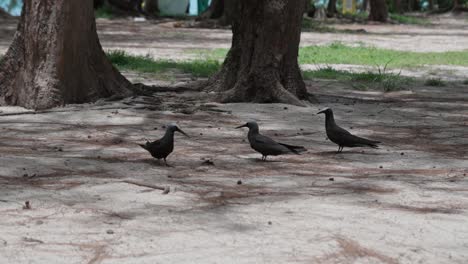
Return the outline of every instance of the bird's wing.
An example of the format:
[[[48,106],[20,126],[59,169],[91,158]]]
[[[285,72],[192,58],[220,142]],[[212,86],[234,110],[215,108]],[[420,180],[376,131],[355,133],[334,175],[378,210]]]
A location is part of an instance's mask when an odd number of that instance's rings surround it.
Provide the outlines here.
[[[349,132],[342,128],[338,126],[335,126],[333,130],[334,136],[335,138],[339,138],[338,142],[339,141],[346,143],[343,145],[364,146],[370,146],[375,148],[377,147],[376,143],[377,144],[381,142],[377,141],[370,140],[353,135]]]
[[[161,139],[157,139],[159,140],[156,140],[152,142],[149,143],[149,146],[152,147],[159,146],[161,143]]]
[[[299,154],[308,150],[301,146],[295,146],[277,142],[270,138],[262,135],[256,135],[254,141],[255,139],[254,145],[259,149],[261,149],[266,152],[267,151],[273,154],[274,153],[275,155],[280,154],[292,153]]]
[[[291,152],[286,146],[282,145],[281,144],[266,136],[265,136],[258,134],[252,138],[253,142],[251,142],[251,146],[259,152],[269,155],[276,155]]]
[[[302,146],[298,146],[290,145],[282,143],[278,143],[281,145],[286,147],[296,154],[297,154],[307,151],[307,149],[306,148]]]
[[[344,129],[337,125],[336,124],[333,128],[333,133],[337,134],[341,136],[352,135],[350,132]]]
[[[155,147],[157,147],[161,144],[161,140],[159,139],[157,140],[156,140],[152,142],[148,142],[145,144],[139,144],[141,147],[147,150],[149,150]]]
[[[255,136],[254,139],[256,143],[266,144],[270,144],[273,145],[278,144],[277,142],[270,138],[266,136],[259,134]]]

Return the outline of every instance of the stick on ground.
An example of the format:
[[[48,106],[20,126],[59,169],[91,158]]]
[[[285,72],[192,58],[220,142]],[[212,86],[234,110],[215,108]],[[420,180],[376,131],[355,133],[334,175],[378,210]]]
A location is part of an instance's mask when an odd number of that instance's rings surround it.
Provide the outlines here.
[[[133,181],[127,180],[123,180],[122,182],[139,186],[155,189],[159,190],[163,190],[163,194],[165,194],[169,193],[170,190],[168,186],[165,187],[153,185],[151,184],[141,183]]]

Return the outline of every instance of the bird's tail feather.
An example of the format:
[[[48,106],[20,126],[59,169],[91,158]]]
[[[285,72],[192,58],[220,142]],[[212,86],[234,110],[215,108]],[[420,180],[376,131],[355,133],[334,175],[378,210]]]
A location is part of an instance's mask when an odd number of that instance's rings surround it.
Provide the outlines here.
[[[356,137],[357,141],[358,140],[357,144],[363,146],[368,146],[373,148],[377,148],[380,146],[376,145],[382,142],[371,140],[369,140],[364,138]]]
[[[282,145],[286,147],[294,153],[297,154],[299,154],[303,152],[306,152],[307,150],[305,147],[301,146],[297,146],[291,145],[280,143]]]
[[[139,146],[146,150],[147,150],[147,148],[146,144],[138,144]]]

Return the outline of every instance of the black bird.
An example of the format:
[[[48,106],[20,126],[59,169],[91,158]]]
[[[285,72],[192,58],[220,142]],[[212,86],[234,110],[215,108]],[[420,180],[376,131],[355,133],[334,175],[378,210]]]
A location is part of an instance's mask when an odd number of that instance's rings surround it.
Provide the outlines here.
[[[173,150],[174,148],[174,133],[177,131],[188,137],[188,135],[175,125],[168,125],[165,134],[161,139],[151,142],[147,141],[146,144],[138,144],[143,148],[149,152],[153,157],[159,160],[163,158],[167,167],[168,165],[166,159]]]
[[[299,154],[307,150],[301,146],[294,146],[281,143],[275,141],[270,138],[260,134],[259,132],[259,128],[257,123],[252,121],[240,126],[236,127],[236,129],[244,127],[248,127],[249,129],[248,135],[248,139],[252,148],[258,152],[262,154],[262,161],[266,161],[267,156],[271,155],[275,156],[285,154]]]
[[[327,108],[317,113],[317,114],[324,113],[326,117],[325,125],[327,137],[333,142],[339,146],[338,153],[342,151],[344,147],[363,147],[368,146],[374,148],[378,148],[377,144],[382,142],[370,140],[352,135],[351,133],[340,127],[335,123],[333,112],[331,108]]]

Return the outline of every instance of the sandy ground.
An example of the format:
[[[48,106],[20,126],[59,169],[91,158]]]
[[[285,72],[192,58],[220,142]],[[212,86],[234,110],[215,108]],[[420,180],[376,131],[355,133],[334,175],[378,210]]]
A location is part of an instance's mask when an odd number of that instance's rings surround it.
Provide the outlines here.
[[[153,97],[128,98],[121,101],[69,106],[35,113],[16,107],[0,107],[0,259],[0,263],[400,263],[468,263],[468,102],[467,85],[452,83],[444,87],[414,86],[410,90],[389,93],[350,90],[339,82],[317,80],[306,84],[319,102],[304,108],[277,104],[217,104],[209,102],[207,94],[193,93],[156,92]],[[272,157],[270,162],[259,162],[260,155],[251,150],[246,140],[246,131],[233,128],[249,120],[259,121],[263,133],[286,143],[303,145],[309,149],[304,155]],[[314,114],[325,105],[335,109],[337,122],[354,133],[384,142],[379,149],[348,149],[336,155],[337,147],[326,139],[323,117]],[[136,144],[162,136],[165,124],[175,122],[192,137],[176,136],[176,148],[168,161],[174,167],[164,167]],[[212,38],[213,47],[228,46],[228,33],[224,31],[202,34],[181,28],[180,41],[172,45],[169,31],[143,32],[135,23],[135,31],[142,35],[168,35],[168,39],[155,43],[155,51],[174,52],[174,45],[186,43],[180,50],[210,45],[200,42],[199,38]],[[118,31],[120,21],[111,25],[123,47],[145,53],[138,42],[127,42]],[[108,39],[103,41],[105,47],[121,45]],[[169,189],[168,194],[142,184]],[[124,73],[133,80],[146,76]],[[30,202],[30,209],[24,208],[25,201]]]
[[[54,109],[45,113],[26,113],[20,108],[0,107],[0,216],[0,263],[146,263],[466,263],[468,259],[468,180],[466,176],[468,172],[468,99],[465,85],[441,88],[421,87],[412,91],[389,93],[349,91],[336,87],[310,89],[321,103],[303,108],[283,105],[235,104],[219,105],[207,102],[199,93],[157,93],[153,96]],[[306,146],[309,150],[305,155],[273,157],[270,162],[261,162],[245,141],[246,131],[232,129],[248,120],[258,120],[262,132],[284,142]],[[325,138],[323,117],[314,115],[323,106],[333,107],[339,123],[357,134],[384,142],[380,149],[346,149],[342,154],[335,154],[337,147]],[[176,137],[176,149],[168,160],[173,167],[164,167],[135,144],[160,137],[165,123],[177,122],[192,138]],[[168,187],[169,193],[129,183],[125,181]],[[32,209],[23,209],[24,201],[29,201]],[[207,160],[213,161],[214,166],[203,164]],[[309,87],[319,87],[318,83],[308,83]]]

